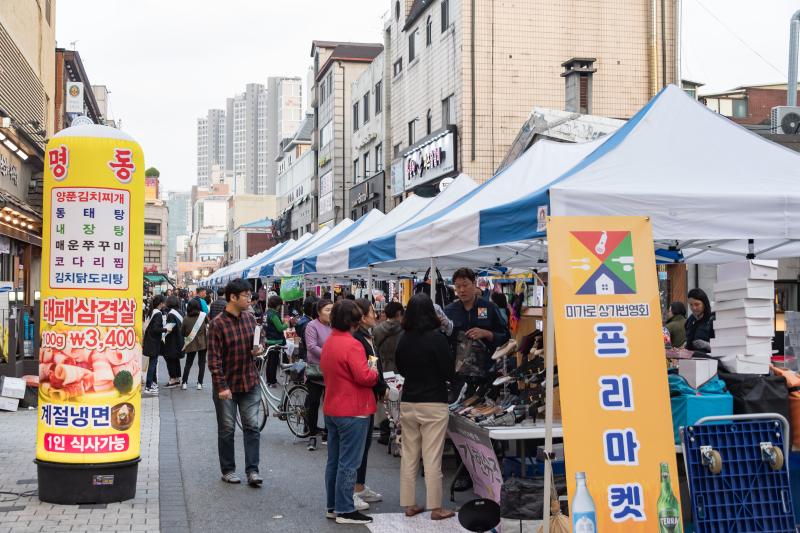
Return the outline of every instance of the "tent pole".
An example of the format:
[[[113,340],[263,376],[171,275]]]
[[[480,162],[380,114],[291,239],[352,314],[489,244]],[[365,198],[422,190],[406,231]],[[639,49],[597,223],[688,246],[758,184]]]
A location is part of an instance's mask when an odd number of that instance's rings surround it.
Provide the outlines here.
[[[373,266],[371,265],[370,264],[368,272],[367,291],[368,292],[367,299],[371,300],[372,295],[373,291]]]
[[[553,398],[554,392],[553,382],[554,360],[555,353],[554,316],[552,301],[552,280],[548,278],[547,290],[545,336],[546,384],[545,427],[545,460],[549,463],[553,445]],[[549,533],[551,488],[551,469],[547,464],[544,470],[544,490],[543,529],[544,533]]]
[[[436,288],[438,280],[437,279],[437,261],[435,257],[431,258],[430,276],[431,290],[430,294],[433,302],[436,303]]]

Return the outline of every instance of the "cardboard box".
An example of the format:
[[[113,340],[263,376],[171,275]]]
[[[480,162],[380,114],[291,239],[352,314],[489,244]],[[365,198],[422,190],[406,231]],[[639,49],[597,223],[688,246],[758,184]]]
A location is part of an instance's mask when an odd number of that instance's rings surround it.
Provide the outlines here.
[[[759,289],[767,289],[771,288],[774,289],[774,282],[770,280],[734,279],[736,280],[720,281],[714,284],[714,293],[720,292],[754,288]]]
[[[712,309],[716,312],[726,310],[751,309],[770,309],[770,316],[773,316],[774,310],[774,296],[769,298],[749,299],[745,298],[739,299],[732,299],[716,302]]]
[[[26,384],[23,379],[19,378],[4,376],[0,376],[0,396],[11,398],[22,399],[25,395]]]
[[[771,357],[772,353],[772,344],[770,340],[763,342],[752,342],[740,344],[720,345],[715,339],[711,339],[711,356],[718,359],[727,356],[744,356],[749,355],[754,356]]]
[[[678,361],[678,372],[689,384],[693,388],[697,389],[717,374],[718,361],[713,359],[685,359]]]
[[[753,260],[743,261],[717,265],[717,281],[726,281],[736,279],[757,279],[776,280],[778,273],[778,261],[774,260],[762,260],[757,259]]]
[[[715,302],[721,302],[742,299],[760,299],[773,301],[775,296],[774,291],[774,284],[768,282],[770,286],[754,286],[736,289],[715,291],[714,294]]]
[[[741,334],[750,337],[767,337],[772,338],[774,335],[774,325],[772,321],[769,321],[765,324],[760,324],[733,326],[723,326],[714,321],[714,325],[715,335],[720,337],[725,338]],[[721,321],[725,324],[733,321]]]
[[[17,398],[12,398],[4,397],[0,396],[0,410],[9,411],[15,411],[18,409],[19,399]]]
[[[742,307],[731,309],[719,309],[718,306],[715,310],[716,319],[714,323],[716,328],[717,321],[723,320],[723,321],[743,318],[752,319],[761,319],[768,320],[771,324],[774,320],[774,310],[772,306],[767,307]]]
[[[720,363],[724,369],[730,372],[741,374],[752,374],[767,375],[770,371],[770,357],[733,355],[723,357],[719,359]]]

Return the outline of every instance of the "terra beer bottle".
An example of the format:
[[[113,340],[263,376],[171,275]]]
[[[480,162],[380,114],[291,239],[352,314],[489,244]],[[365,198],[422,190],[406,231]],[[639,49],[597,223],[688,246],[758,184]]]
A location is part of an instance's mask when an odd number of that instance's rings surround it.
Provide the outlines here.
[[[661,483],[661,489],[657,504],[658,528],[659,533],[681,533],[680,512],[678,505],[678,501],[672,491],[670,479],[670,475],[667,463],[661,463],[660,467]]]

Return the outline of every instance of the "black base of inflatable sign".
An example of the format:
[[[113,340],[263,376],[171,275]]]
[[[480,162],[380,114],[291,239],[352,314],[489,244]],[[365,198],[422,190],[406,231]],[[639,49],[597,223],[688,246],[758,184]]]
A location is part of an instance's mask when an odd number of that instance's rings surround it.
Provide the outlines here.
[[[139,458],[130,461],[98,464],[74,464],[58,463],[36,460],[38,475],[38,496],[42,502],[67,505],[119,502],[135,498]]]

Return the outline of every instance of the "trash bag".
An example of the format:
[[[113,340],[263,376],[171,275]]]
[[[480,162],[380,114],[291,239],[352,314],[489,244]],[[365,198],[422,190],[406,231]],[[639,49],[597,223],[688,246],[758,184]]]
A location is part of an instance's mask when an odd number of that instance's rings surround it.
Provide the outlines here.
[[[466,336],[465,332],[462,331],[458,333],[456,348],[456,355],[455,370],[457,375],[462,378],[486,378],[488,371],[488,364],[490,360],[490,355],[486,346],[482,341],[470,339]]]
[[[542,520],[543,516],[544,486],[544,476],[538,476],[531,478],[519,478],[513,477],[504,481],[501,490],[500,506],[501,510],[501,517],[516,520]],[[560,493],[566,493],[566,476],[554,476],[556,490]]]
[[[787,384],[782,376],[770,376],[724,373],[720,372],[719,376],[726,384],[729,391],[733,397],[733,414],[778,413],[788,420],[790,419]]]

